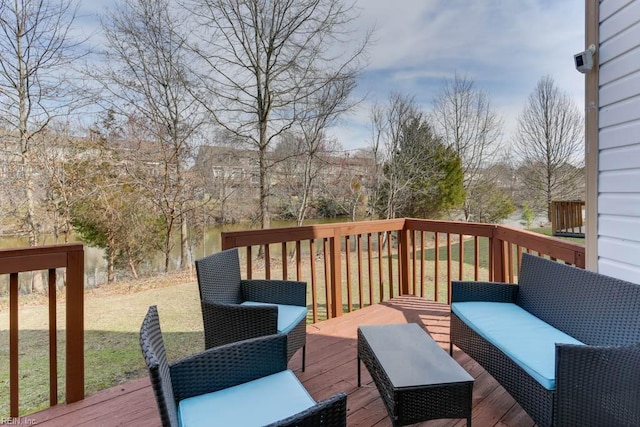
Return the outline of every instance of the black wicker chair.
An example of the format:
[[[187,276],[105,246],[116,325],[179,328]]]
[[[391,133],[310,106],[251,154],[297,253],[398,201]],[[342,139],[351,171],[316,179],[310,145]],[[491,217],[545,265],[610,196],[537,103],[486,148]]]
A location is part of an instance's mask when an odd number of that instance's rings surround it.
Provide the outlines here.
[[[211,426],[246,426],[250,425],[289,426],[346,426],[346,394],[340,393],[320,402],[314,401],[292,372],[286,368],[286,337],[282,334],[251,339],[213,348],[169,364],[166,355],[156,306],[151,306],[148,311],[140,329],[140,344],[148,369],[162,424],[166,427]]]
[[[307,315],[305,282],[278,280],[241,280],[238,250],[234,248],[210,255],[195,261],[202,309],[206,349],[246,339],[279,333],[284,333],[287,337],[287,361],[302,347],[302,370],[305,370],[306,319]]]

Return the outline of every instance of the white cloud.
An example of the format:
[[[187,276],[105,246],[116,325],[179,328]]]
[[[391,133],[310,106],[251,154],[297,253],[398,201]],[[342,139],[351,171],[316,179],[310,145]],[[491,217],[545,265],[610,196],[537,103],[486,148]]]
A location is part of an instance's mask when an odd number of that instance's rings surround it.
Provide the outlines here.
[[[375,101],[384,101],[392,90],[413,96],[427,110],[445,78],[452,77],[456,71],[474,79],[478,87],[486,90],[494,106],[503,116],[505,124],[505,141],[510,138],[517,117],[538,80],[548,74],[554,78],[558,86],[569,93],[581,110],[584,104],[584,77],[573,68],[573,54],[584,49],[584,2],[570,0],[356,0],[362,14],[353,30],[364,35],[369,28],[375,26],[374,42],[369,51],[370,63],[359,83],[356,96],[368,95],[367,101],[330,131],[346,149],[366,146],[368,135],[368,106]],[[87,35],[98,28],[97,14],[104,12],[106,6],[112,7],[118,0],[81,0],[79,16]],[[99,45],[99,38],[93,42]]]
[[[498,111],[502,113],[505,121],[505,139],[509,139],[517,117],[538,80],[547,74],[552,76],[561,89],[567,91],[581,109],[584,103],[584,77],[573,68],[573,54],[584,48],[584,3],[571,0],[499,0],[493,1],[461,0],[358,0],[362,11],[361,26],[363,30],[376,24],[375,42],[369,51],[370,65],[361,80],[358,91],[378,100],[384,99],[392,89],[413,95],[426,109],[444,79],[458,72],[476,80],[477,86],[486,90]],[[344,147],[362,146],[362,138],[342,141]],[[342,132],[346,138],[351,132]]]

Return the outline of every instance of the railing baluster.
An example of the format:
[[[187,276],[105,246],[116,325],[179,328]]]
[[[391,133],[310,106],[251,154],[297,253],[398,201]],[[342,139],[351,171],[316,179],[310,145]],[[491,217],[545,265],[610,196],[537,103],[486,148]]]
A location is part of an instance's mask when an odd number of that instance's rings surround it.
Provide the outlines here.
[[[513,255],[513,246],[511,243],[507,243],[507,254],[508,270],[507,268],[508,273],[509,283],[514,283],[514,275],[513,262],[514,264]]]
[[[265,244],[265,251],[264,255],[265,259],[264,258],[265,266],[265,279],[270,281],[271,277],[271,263],[270,250],[270,246],[269,244]]]
[[[327,319],[334,317],[330,310],[331,304],[330,292],[331,286],[329,267],[330,263],[329,260],[328,239],[324,237],[323,242],[323,247],[324,269],[325,293],[326,311]]]
[[[435,246],[434,249],[434,260],[435,264],[434,269],[434,301],[437,302],[438,300],[438,295],[439,273],[439,233],[435,231],[434,242]]]
[[[345,249],[346,257],[346,275],[347,297],[347,311],[350,312],[352,311],[352,301],[351,278],[351,259],[350,240],[350,236],[346,235],[345,240],[346,251]]]
[[[342,302],[342,273],[341,250],[341,239],[338,231],[334,236],[329,239],[330,249],[331,277],[331,300],[332,316],[335,317],[341,316],[344,310]]]
[[[451,293],[452,271],[452,255],[451,234],[447,232],[446,236],[447,246],[447,300],[447,304],[451,305]]]
[[[317,281],[316,272],[315,257],[316,259],[315,243],[314,239],[310,239],[309,244],[311,276],[312,307],[313,318],[313,322],[316,323],[318,322],[318,317],[317,294]]]
[[[50,382],[50,407],[58,404],[58,391],[57,356],[57,321],[56,298],[56,269],[49,269],[48,274],[49,321],[49,360]]]
[[[282,279],[284,280],[288,280],[288,263],[287,246],[287,242],[282,242],[281,246],[282,268]]]
[[[424,230],[419,232],[420,240],[420,263],[419,261],[420,269],[419,267],[420,273],[420,278],[419,282],[420,292],[419,291],[420,297],[424,298],[425,290],[425,279],[424,281],[425,275],[425,234]]]
[[[246,261],[247,265],[247,269],[246,276],[249,281],[253,278],[252,272],[253,274],[252,267],[252,246],[247,246],[246,251],[247,257]]]
[[[372,248],[372,234],[367,232],[367,254],[368,264],[367,262],[368,270],[369,297],[369,305],[374,305],[374,290],[373,281]]]
[[[393,291],[394,287],[393,272],[393,267],[392,244],[392,236],[391,232],[386,232],[387,240],[387,256],[389,287],[389,297],[390,299],[394,297],[394,293]]]
[[[479,262],[480,249],[479,247],[480,241],[478,236],[474,236],[474,280],[477,281],[479,280],[479,268],[480,260]]]
[[[18,273],[10,273],[10,328],[9,343],[10,351],[10,417],[15,418],[19,416],[19,353],[18,339],[19,337],[18,301],[19,289],[19,281]]]
[[[358,294],[359,308],[364,308],[363,298],[364,300],[363,278],[362,257],[362,234],[357,234],[357,251],[358,273]]]
[[[459,237],[459,280],[463,280],[464,278],[463,268],[464,264],[464,235],[460,234]]]
[[[411,277],[413,282],[413,295],[418,296],[421,294],[419,289],[420,283],[418,279],[419,271],[418,248],[419,248],[417,239],[418,233],[414,230],[411,231],[412,235],[409,240],[411,245],[410,249],[412,253],[411,261],[412,265],[412,273]]]
[[[383,276],[383,272],[382,249],[382,242],[381,233],[379,232],[377,233],[378,241],[378,265],[379,293],[380,291],[379,298],[379,302],[384,301],[384,297]]]
[[[299,240],[297,241],[296,242],[296,280],[298,281],[302,281],[302,266],[301,241]]]

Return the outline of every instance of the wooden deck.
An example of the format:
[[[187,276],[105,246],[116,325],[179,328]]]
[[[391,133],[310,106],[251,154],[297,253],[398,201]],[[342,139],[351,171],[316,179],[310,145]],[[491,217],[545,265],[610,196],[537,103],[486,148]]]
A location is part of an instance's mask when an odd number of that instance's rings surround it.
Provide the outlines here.
[[[415,322],[422,325],[442,347],[448,349],[449,306],[426,301],[420,298],[407,296],[371,306],[324,322],[308,326],[306,372],[301,372],[300,351],[295,355],[289,365],[296,373],[312,396],[317,400],[323,399],[339,391],[345,391],[348,395],[348,426],[386,427],[391,425],[380,396],[367,371],[363,366],[363,387],[357,388],[356,336],[357,326],[362,325]],[[22,418],[23,424],[51,427],[56,426],[117,426],[121,425],[160,426],[153,394],[147,378],[143,378],[94,394],[77,403],[57,406]],[[457,349],[453,357],[476,378],[473,396],[473,425],[477,427],[498,426],[533,426],[534,422],[496,381],[469,357]],[[420,426],[465,426],[465,420],[435,420],[418,424]]]

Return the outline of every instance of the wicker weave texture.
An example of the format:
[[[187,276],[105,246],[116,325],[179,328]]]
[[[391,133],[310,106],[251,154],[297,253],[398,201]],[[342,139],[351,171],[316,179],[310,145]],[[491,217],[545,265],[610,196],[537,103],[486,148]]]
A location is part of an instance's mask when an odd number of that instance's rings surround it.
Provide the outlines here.
[[[556,344],[556,390],[550,391],[545,389],[509,358],[486,341],[452,313],[450,343],[462,349],[493,375],[533,418],[538,425],[613,426],[640,426],[640,368],[640,285],[627,282],[528,254],[523,254],[515,302],[542,320],[587,344],[583,346]],[[490,285],[478,282],[478,296],[474,296],[474,282],[453,282],[452,301],[501,301],[498,293],[493,293],[488,288],[508,285]]]
[[[591,347],[564,345],[557,346],[556,401],[556,425],[603,426],[640,426],[640,344],[632,346],[618,347]]]
[[[640,343],[640,286],[635,284],[528,254],[523,254],[518,283],[520,289],[518,297],[518,305],[558,329],[587,344],[601,346],[614,346]]]
[[[287,338],[281,334],[256,338],[209,349],[169,364],[166,358],[157,308],[153,305],[148,311],[140,329],[140,344],[148,369],[162,424],[166,427],[178,427],[177,408],[179,401],[187,398],[217,391],[253,380],[285,370],[287,362],[286,351]],[[273,424],[279,426],[346,426],[346,394],[338,393],[306,410]]]
[[[165,349],[159,324],[159,319],[156,306],[151,306],[148,311],[142,323],[140,331],[140,344],[143,356],[147,365],[152,387],[158,408],[161,421],[164,427],[178,426],[177,407],[173,392],[169,366],[166,356]]]
[[[394,426],[400,426],[412,424],[428,420],[444,418],[471,418],[473,382],[465,383],[437,384],[407,389],[396,389],[392,384],[384,369],[363,334],[358,329],[358,358],[367,368],[379,392]]]
[[[215,303],[238,304],[242,302],[241,291],[241,279],[238,252],[235,248],[216,253],[195,261],[198,284],[206,284],[199,286],[201,300],[205,302]]]
[[[234,248],[210,255],[195,262],[200,293],[205,337],[205,349],[243,340],[277,333],[277,307],[255,305],[247,306],[239,305],[245,301],[250,301],[301,306],[306,307],[306,282],[279,280],[241,280],[240,273],[238,250]],[[287,336],[287,357],[289,361],[295,352],[306,345],[306,319],[302,319]]]

